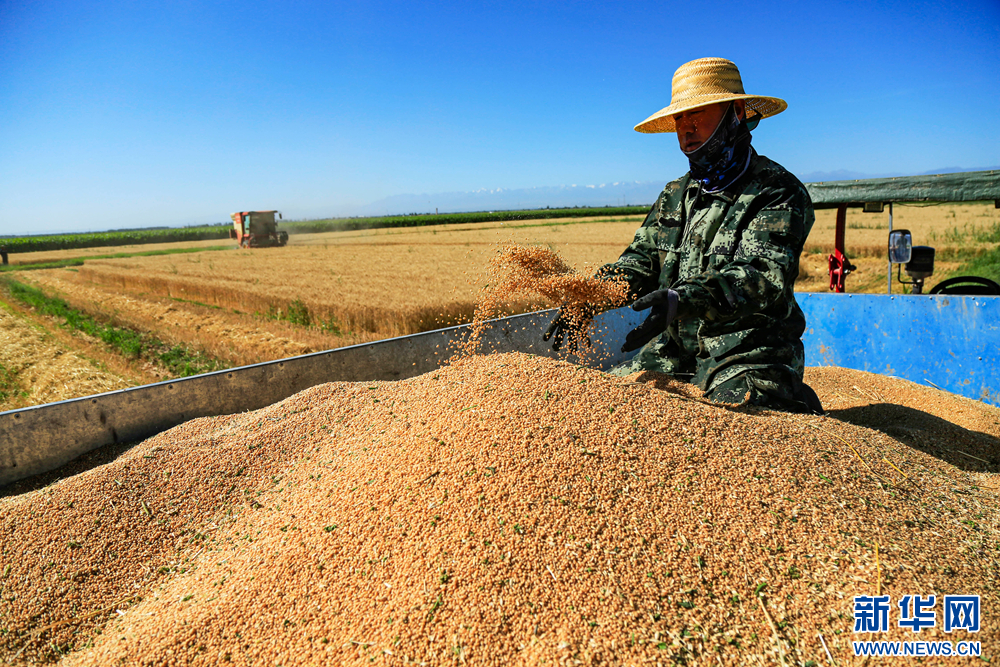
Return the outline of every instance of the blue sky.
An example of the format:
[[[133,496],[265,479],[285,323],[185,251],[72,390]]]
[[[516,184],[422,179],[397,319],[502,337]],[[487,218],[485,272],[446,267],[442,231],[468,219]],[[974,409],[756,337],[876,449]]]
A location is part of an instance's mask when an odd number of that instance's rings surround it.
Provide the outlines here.
[[[291,219],[353,213],[368,203],[393,195],[631,181],[669,181],[687,170],[673,134],[642,135],[631,128],[669,102],[671,75],[681,63],[703,56],[727,57],[738,63],[748,92],[785,98],[790,109],[760,125],[753,135],[756,148],[798,174],[838,171],[901,175],[948,167],[988,167],[1000,163],[1000,1],[954,2],[556,2],[425,3],[403,2],[41,2],[2,0],[0,4],[0,235],[224,221],[233,210],[280,208]]]

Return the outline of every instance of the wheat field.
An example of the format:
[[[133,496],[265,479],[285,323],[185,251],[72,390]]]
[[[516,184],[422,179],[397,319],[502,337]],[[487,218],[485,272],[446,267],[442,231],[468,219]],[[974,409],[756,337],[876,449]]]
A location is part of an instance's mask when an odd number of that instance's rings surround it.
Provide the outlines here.
[[[524,221],[338,232],[292,236],[287,247],[87,260],[81,267],[14,272],[16,278],[66,300],[71,306],[116,324],[151,333],[172,344],[186,345],[235,366],[418,332],[470,320],[486,280],[487,262],[503,244],[541,245],[555,251],[579,272],[589,273],[602,264],[615,260],[631,240],[643,216],[625,218]],[[974,247],[982,232],[1000,225],[1000,211],[987,204],[894,207],[894,227],[911,229],[916,244],[936,245],[940,257],[951,247]],[[872,214],[850,211],[847,222],[847,251],[858,270],[846,279],[849,292],[885,292],[886,286],[885,242],[888,229],[887,213]],[[835,210],[821,210],[802,256],[796,290],[828,291],[827,257],[833,246]],[[62,350],[113,363],[97,341],[61,333]],[[34,392],[54,400],[117,386],[122,381],[110,379],[62,387],[59,393]],[[927,289],[959,265],[954,261],[939,259]],[[536,299],[511,305],[510,313],[551,305]],[[0,364],[14,369],[25,365],[10,353],[0,351]],[[74,250],[45,253],[47,261],[72,257]],[[149,369],[117,369],[148,381]],[[57,322],[42,320],[35,324],[57,333]],[[36,343],[37,349],[50,351],[53,358],[66,355]],[[18,375],[31,386],[30,373]]]
[[[325,344],[362,342],[375,338],[409,334],[470,320],[480,291],[486,285],[485,267],[499,246],[509,243],[545,246],[559,253],[571,265],[584,274],[616,258],[631,240],[642,216],[610,219],[576,219],[490,223],[336,232],[293,236],[287,247],[89,260],[77,269],[57,269],[32,272],[35,283],[72,299],[148,327],[164,315],[128,315],[143,308],[142,301],[165,300],[175,308],[195,307],[215,309],[198,315],[203,317],[289,320],[323,334],[307,342],[275,332],[270,335],[293,340],[283,349],[312,349]],[[911,229],[915,244],[932,244],[938,248],[937,270],[928,287],[959,265],[946,259],[950,247],[968,248],[978,234],[1000,224],[1000,210],[987,203],[928,206],[895,206],[893,227]],[[848,292],[882,292],[886,284],[885,248],[889,213],[869,214],[851,209],[847,218],[846,251],[858,270],[848,278]],[[802,257],[797,290],[822,291],[828,290],[827,257],[833,246],[835,209],[820,210]],[[254,355],[256,361],[280,352],[281,345]],[[538,301],[518,304],[515,310],[547,305]],[[115,296],[128,295],[131,302],[118,303]],[[115,301],[114,307],[100,306],[103,301]],[[83,287],[92,291],[84,297],[78,294]]]
[[[59,270],[40,272],[53,279],[90,284],[114,291],[187,300],[238,312],[283,315],[297,302],[307,306],[311,322],[331,330],[356,333],[377,332],[387,336],[402,335],[470,319],[482,282],[487,261],[501,243],[539,244],[550,247],[584,272],[615,259],[628,242],[641,218],[615,221],[505,225],[497,224],[486,227],[456,226],[326,233],[294,237],[287,247],[178,255],[91,260],[74,272]]]
[[[549,246],[583,273],[616,259],[632,238],[642,216],[615,219],[578,219],[477,224],[338,232],[294,236],[285,248],[90,260],[76,273],[77,280],[113,290],[195,301],[232,311],[281,314],[295,301],[307,305],[312,324],[326,324],[330,331],[403,335],[469,319],[484,278],[483,270],[494,249],[505,242]],[[911,229],[915,244],[929,244],[938,247],[938,271],[927,287],[959,264],[947,261],[949,250],[968,247],[975,235],[1000,224],[1000,211],[990,203],[927,206],[895,206],[893,227]],[[859,268],[848,280],[848,291],[881,292],[885,285],[885,252],[889,212],[870,215],[854,209],[848,213],[846,238],[848,255]],[[834,244],[835,209],[818,210],[816,223],[806,243],[798,289],[810,292],[828,289],[826,258]]]

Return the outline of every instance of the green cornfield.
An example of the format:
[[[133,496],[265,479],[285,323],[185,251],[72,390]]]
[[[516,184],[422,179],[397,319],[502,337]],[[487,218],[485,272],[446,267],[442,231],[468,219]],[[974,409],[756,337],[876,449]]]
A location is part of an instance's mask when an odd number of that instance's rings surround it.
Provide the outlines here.
[[[9,253],[25,253],[30,252],[157,243],[192,241],[229,238],[229,226],[209,226],[178,228],[140,229],[90,233],[0,238],[0,246],[5,247]]]

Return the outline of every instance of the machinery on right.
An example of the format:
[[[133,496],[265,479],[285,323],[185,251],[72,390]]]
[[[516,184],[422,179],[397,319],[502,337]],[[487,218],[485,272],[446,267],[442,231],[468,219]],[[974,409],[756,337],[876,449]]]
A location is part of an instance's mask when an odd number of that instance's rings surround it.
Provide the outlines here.
[[[985,171],[919,176],[810,183],[806,185],[816,209],[837,207],[834,251],[829,258],[830,290],[839,293],[846,292],[846,278],[855,268],[847,258],[845,242],[847,208],[860,207],[867,213],[881,213],[888,207],[889,228],[887,280],[887,293],[892,295],[892,265],[897,264],[897,281],[911,287],[911,294],[922,295],[924,281],[933,274],[935,249],[928,246],[914,246],[911,233],[906,229],[893,230],[893,203],[925,204],[988,201],[994,201],[996,207],[1000,209],[1000,170]],[[991,279],[979,276],[955,276],[935,285],[929,294],[1000,296],[1000,285]],[[902,279],[902,272],[906,273],[910,280]]]

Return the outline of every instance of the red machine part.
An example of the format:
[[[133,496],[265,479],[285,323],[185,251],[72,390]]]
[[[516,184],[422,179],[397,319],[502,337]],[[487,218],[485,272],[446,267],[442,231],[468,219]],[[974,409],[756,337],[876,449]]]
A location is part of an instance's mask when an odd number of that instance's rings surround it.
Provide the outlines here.
[[[234,227],[230,229],[230,238],[238,241],[241,245],[245,246],[248,240],[248,236],[243,212],[239,212],[231,215],[234,223]]]
[[[247,223],[245,212],[240,212],[238,215],[240,230],[238,233],[240,245],[244,247],[248,247],[251,240]]]
[[[845,291],[846,277],[857,268],[850,263],[845,253],[845,234],[847,205],[840,205],[837,210],[835,238],[835,249],[828,259],[830,282],[830,290],[840,293]]]

